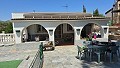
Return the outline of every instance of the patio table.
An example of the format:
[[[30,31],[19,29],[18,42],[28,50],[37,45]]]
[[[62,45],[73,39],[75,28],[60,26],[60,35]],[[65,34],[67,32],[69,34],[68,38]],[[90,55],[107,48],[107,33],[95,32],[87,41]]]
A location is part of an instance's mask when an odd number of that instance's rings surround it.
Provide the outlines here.
[[[88,44],[84,43],[83,45],[86,49],[88,53],[86,55],[88,59],[89,57],[89,61],[93,60],[92,59],[92,54],[93,52],[99,56],[98,61],[99,62],[100,62],[100,58],[99,60],[101,54],[102,56],[104,52],[105,56],[106,56],[107,51],[108,53],[108,48],[111,47],[116,46],[116,42],[100,42],[96,44]],[[119,55],[119,51],[118,49],[118,53]],[[80,45],[79,47],[81,47]],[[110,60],[111,60],[111,59],[110,58]]]

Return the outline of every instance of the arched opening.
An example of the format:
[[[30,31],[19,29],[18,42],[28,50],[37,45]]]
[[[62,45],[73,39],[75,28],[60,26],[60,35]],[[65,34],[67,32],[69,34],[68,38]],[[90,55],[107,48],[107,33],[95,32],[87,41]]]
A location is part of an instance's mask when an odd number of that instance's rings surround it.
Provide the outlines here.
[[[49,40],[49,36],[47,30],[42,26],[38,24],[34,24],[32,25],[31,25],[23,29],[22,34],[22,42],[26,42],[35,41],[43,41],[47,40],[48,41]]]
[[[81,33],[81,39],[89,38],[90,37],[94,38],[94,35],[96,35],[96,38],[102,38],[103,36],[103,31],[101,26],[97,24],[93,23],[88,23],[90,24],[85,25],[82,30]]]
[[[74,30],[72,26],[70,24],[64,23],[65,24],[61,24],[56,27],[55,32],[55,45],[73,45],[74,43]]]

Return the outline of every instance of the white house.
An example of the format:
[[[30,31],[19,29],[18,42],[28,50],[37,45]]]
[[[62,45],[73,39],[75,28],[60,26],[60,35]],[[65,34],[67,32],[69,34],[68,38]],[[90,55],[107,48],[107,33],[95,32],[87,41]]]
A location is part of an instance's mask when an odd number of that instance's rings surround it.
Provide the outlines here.
[[[75,44],[76,40],[79,40],[87,37],[88,35],[88,34],[92,33],[94,29],[93,26],[96,25],[100,28],[99,29],[100,37],[99,38],[108,40],[108,36],[109,26],[107,26],[108,21],[109,23],[109,18],[103,17],[93,17],[92,14],[88,13],[71,12],[35,12],[33,13],[12,13],[12,19],[11,19],[13,23],[13,28],[15,36],[16,43],[22,43],[24,41],[28,42],[31,41],[36,41],[34,40],[38,39],[38,41],[42,41],[47,40],[52,41],[58,43],[60,44],[58,45],[71,44]]]

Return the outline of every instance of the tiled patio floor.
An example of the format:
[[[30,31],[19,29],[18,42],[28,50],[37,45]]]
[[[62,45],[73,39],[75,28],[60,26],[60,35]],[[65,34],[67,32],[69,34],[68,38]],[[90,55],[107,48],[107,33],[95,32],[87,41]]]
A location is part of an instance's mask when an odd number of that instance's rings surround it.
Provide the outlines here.
[[[34,56],[38,50],[40,43],[41,42],[31,42],[27,43],[24,43],[16,44],[12,46],[6,46],[0,47],[0,62],[3,61],[17,60],[19,60],[23,59],[23,60],[27,58],[28,56],[33,57],[34,57]]]
[[[95,61],[91,62],[77,59],[76,57],[77,55],[77,47],[73,45],[74,46],[56,46],[54,51],[44,51],[44,59],[43,68],[120,68],[120,61],[118,62],[116,61],[112,63],[106,62],[102,62],[98,63]]]
[[[77,47],[73,45],[71,46],[56,46],[54,51],[44,51],[44,59],[43,68],[120,68],[120,61],[118,62],[108,63],[110,62],[102,62],[98,64],[96,61],[92,62],[81,60],[80,60],[76,58],[77,54]],[[37,43],[24,43],[11,46],[5,47],[0,47],[0,61],[7,61],[11,60],[24,59],[28,56],[31,55],[31,57],[35,54],[39,47],[38,45],[40,44],[39,42]]]

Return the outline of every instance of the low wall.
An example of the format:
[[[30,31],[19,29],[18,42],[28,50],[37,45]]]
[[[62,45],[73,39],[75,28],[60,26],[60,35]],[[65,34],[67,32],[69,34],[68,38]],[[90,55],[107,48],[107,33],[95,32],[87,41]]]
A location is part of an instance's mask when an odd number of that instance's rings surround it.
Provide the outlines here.
[[[43,57],[41,60],[40,56],[40,52],[38,51],[31,64],[29,68],[42,68],[43,64]]]
[[[12,34],[5,34],[1,33],[0,36],[0,44],[4,44],[2,45],[9,44],[15,44],[15,38],[14,34],[10,33]]]
[[[44,60],[43,55],[44,57],[43,52],[43,42],[39,47],[39,49],[34,58],[29,68],[42,68],[43,66],[43,58]]]

